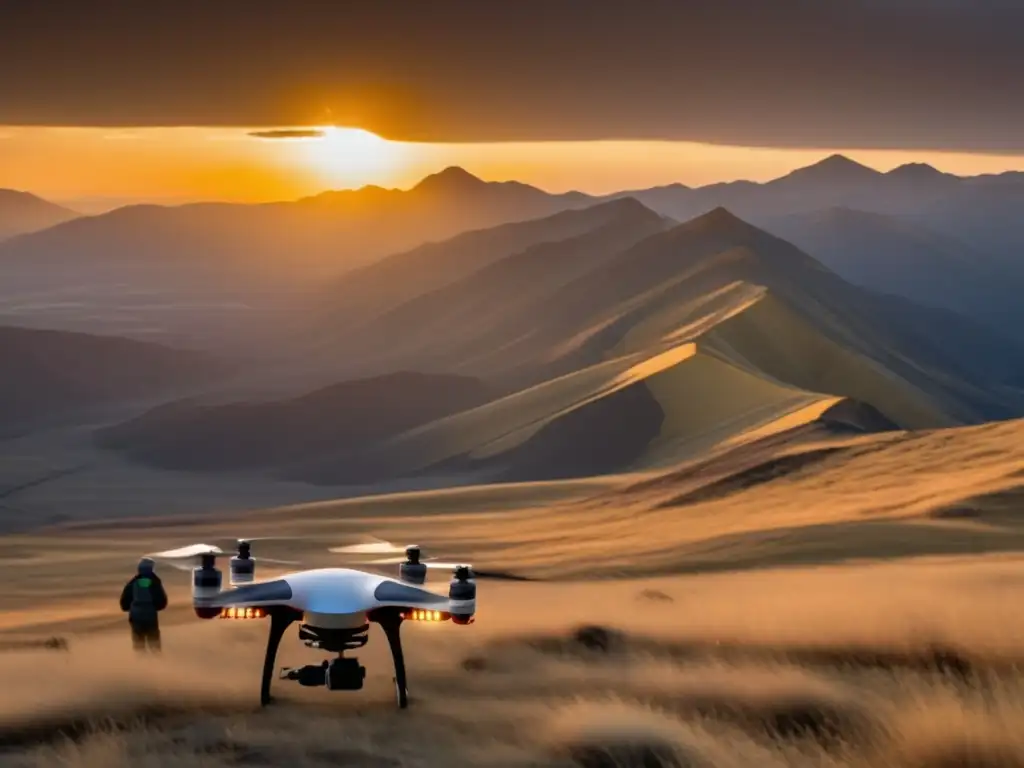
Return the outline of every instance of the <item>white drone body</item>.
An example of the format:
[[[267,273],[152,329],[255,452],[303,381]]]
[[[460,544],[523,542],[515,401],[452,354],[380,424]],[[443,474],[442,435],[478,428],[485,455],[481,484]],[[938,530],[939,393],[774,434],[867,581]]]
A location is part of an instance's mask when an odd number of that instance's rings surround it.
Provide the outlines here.
[[[336,658],[318,665],[282,670],[281,678],[331,690],[361,690],[366,670],[353,658],[346,658],[343,653],[366,645],[370,623],[379,623],[388,640],[395,666],[396,695],[400,709],[408,705],[405,668],[399,629],[405,620],[472,624],[476,610],[476,583],[469,565],[446,565],[455,571],[446,595],[423,588],[428,567],[446,567],[442,564],[420,561],[420,549],[414,545],[405,549],[407,559],[400,566],[398,579],[352,568],[322,568],[293,572],[265,581],[255,581],[255,564],[248,541],[238,541],[238,552],[231,560],[231,588],[222,589],[223,574],[215,567],[216,557],[228,554],[216,547],[203,544],[152,554],[148,557],[169,562],[200,559],[200,566],[193,569],[193,606],[200,619],[271,619],[261,690],[261,704],[270,702],[270,686],[277,650],[286,629],[294,622],[300,622],[299,638],[308,646],[336,653]],[[358,546],[331,551],[350,553],[373,551]]]

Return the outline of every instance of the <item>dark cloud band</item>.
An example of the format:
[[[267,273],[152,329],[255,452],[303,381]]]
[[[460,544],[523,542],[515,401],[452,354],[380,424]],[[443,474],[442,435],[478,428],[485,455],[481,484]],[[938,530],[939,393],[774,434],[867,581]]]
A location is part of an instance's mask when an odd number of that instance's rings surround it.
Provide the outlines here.
[[[1024,100],[1020,97],[1020,73],[1024,71],[1024,3],[1001,0],[644,0],[525,0],[504,3],[463,0],[378,0],[374,2],[153,0],[143,3],[108,0],[63,4],[59,15],[35,0],[5,0],[0,16],[0,71],[13,76],[0,77],[0,124],[310,126],[332,123],[361,126],[390,138],[425,141],[467,141],[624,138],[679,139],[769,146],[822,146],[1024,151]]]
[[[272,140],[279,139],[321,138],[325,136],[325,131],[314,129],[271,129],[273,130],[251,131],[248,135],[255,138]]]

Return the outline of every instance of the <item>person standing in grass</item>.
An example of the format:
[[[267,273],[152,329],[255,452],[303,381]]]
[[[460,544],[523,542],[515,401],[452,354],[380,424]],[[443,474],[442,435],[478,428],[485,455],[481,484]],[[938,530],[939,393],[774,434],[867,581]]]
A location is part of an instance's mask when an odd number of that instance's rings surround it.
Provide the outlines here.
[[[154,561],[149,558],[143,558],[139,561],[137,572],[128,582],[123,589],[120,600],[121,610],[127,613],[134,649],[139,652],[158,652],[162,649],[159,622],[159,613],[167,607],[167,597],[161,581],[154,571]]]

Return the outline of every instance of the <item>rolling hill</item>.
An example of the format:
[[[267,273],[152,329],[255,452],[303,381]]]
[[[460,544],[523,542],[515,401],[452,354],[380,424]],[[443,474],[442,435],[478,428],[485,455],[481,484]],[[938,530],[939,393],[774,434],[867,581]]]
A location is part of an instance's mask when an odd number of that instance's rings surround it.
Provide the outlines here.
[[[0,188],[0,241],[16,236],[41,230],[78,217],[79,213],[47,201],[30,193]]]
[[[43,422],[49,423],[79,417],[87,410],[165,396],[208,383],[225,370],[224,366],[198,354],[126,339],[67,332],[38,330],[15,327],[0,327],[0,421],[6,430]]]

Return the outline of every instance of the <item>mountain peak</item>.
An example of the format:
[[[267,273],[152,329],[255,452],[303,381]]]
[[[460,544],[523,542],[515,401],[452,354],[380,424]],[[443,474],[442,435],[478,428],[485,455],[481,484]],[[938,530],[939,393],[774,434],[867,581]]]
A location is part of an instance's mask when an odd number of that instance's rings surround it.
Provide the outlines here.
[[[857,162],[841,154],[833,154],[816,163],[796,170],[776,181],[792,180],[819,181],[838,183],[867,180],[881,176],[880,172]]]
[[[441,171],[427,176],[414,187],[415,190],[463,191],[476,189],[487,183],[459,166],[449,166]]]
[[[29,204],[41,206],[48,206],[54,208],[64,208],[33,193],[26,191],[4,188],[0,188],[0,201],[7,203]]]
[[[900,178],[913,181],[924,181],[940,179],[951,179],[956,178],[948,174],[943,172],[926,163],[908,163],[899,166],[889,171],[886,175],[895,178]]]
[[[623,215],[648,214],[658,215],[640,200],[633,196],[625,196],[616,198],[600,203],[592,207],[596,210],[612,211]]]
[[[721,205],[710,211],[687,222],[683,225],[695,230],[725,232],[747,230],[752,226]]]

